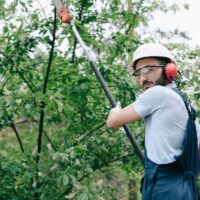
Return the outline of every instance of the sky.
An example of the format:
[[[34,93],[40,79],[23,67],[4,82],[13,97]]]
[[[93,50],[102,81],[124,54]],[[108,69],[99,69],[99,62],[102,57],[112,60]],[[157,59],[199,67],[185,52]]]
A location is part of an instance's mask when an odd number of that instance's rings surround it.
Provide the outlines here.
[[[173,12],[166,13],[156,12],[155,11],[154,17],[155,18],[150,21],[149,22],[149,27],[145,28],[146,32],[150,34],[154,33],[157,29],[159,29],[164,32],[172,31],[178,28],[179,31],[186,32],[187,34],[191,39],[186,41],[187,40],[182,40],[179,38],[173,38],[173,42],[184,42],[194,46],[200,46],[200,27],[198,23],[199,23],[200,19],[200,1],[198,0],[164,0],[168,6],[169,4],[175,3],[179,5],[182,5],[186,3],[190,5],[189,11],[182,8],[182,9],[174,14]],[[39,1],[45,11],[48,11],[49,6],[52,1],[50,0],[46,1],[42,0],[37,0],[34,4],[40,8],[39,3]],[[155,35],[154,39],[155,38],[159,40],[159,42],[167,42],[167,40],[159,37],[158,35]],[[11,0],[5,0],[8,4]]]
[[[162,13],[158,12],[154,15],[154,19],[149,23],[149,31],[152,32],[159,28],[163,31],[172,31],[177,28],[181,31],[188,33],[186,34],[192,39],[184,42],[193,45],[197,46],[196,45],[200,46],[200,28],[199,24],[200,20],[200,1],[198,0],[165,0],[167,4],[168,3],[175,2],[180,5],[186,3],[190,4],[189,10],[182,9],[176,13]],[[177,39],[177,41],[181,41],[179,40]]]

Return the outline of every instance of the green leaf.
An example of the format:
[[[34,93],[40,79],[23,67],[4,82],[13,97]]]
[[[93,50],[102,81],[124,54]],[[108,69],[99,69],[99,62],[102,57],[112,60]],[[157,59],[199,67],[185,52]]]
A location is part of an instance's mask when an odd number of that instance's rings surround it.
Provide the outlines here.
[[[63,182],[63,185],[66,186],[67,186],[69,182],[69,178],[65,173],[62,178]]]

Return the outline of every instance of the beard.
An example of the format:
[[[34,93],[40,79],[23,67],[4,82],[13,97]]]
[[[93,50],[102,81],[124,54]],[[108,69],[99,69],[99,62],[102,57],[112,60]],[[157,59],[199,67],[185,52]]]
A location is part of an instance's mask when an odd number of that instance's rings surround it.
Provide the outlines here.
[[[163,72],[161,75],[157,80],[153,81],[144,80],[142,83],[142,88],[144,91],[154,86],[159,85],[163,86],[167,85],[167,82],[165,78]]]
[[[155,85],[157,85],[166,86],[167,84],[167,82],[164,75],[163,76],[163,72],[160,77],[155,81]]]

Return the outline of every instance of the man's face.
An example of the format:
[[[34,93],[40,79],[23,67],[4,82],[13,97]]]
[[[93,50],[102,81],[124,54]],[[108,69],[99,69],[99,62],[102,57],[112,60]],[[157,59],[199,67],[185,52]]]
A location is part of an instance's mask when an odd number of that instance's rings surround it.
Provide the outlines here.
[[[143,58],[136,63],[136,67],[135,68],[138,73],[138,81],[143,90],[146,90],[156,85],[166,85],[166,82],[164,77],[163,76],[162,69],[161,65],[157,59],[153,58]]]

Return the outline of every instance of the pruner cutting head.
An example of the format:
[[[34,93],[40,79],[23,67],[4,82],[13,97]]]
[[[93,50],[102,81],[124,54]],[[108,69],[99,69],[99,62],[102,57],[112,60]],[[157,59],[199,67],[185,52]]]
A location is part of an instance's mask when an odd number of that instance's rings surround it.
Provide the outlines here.
[[[58,15],[63,23],[70,23],[70,22],[72,18],[72,16],[70,12],[66,6],[64,6],[61,0],[53,0],[54,3],[57,9],[57,11]]]

